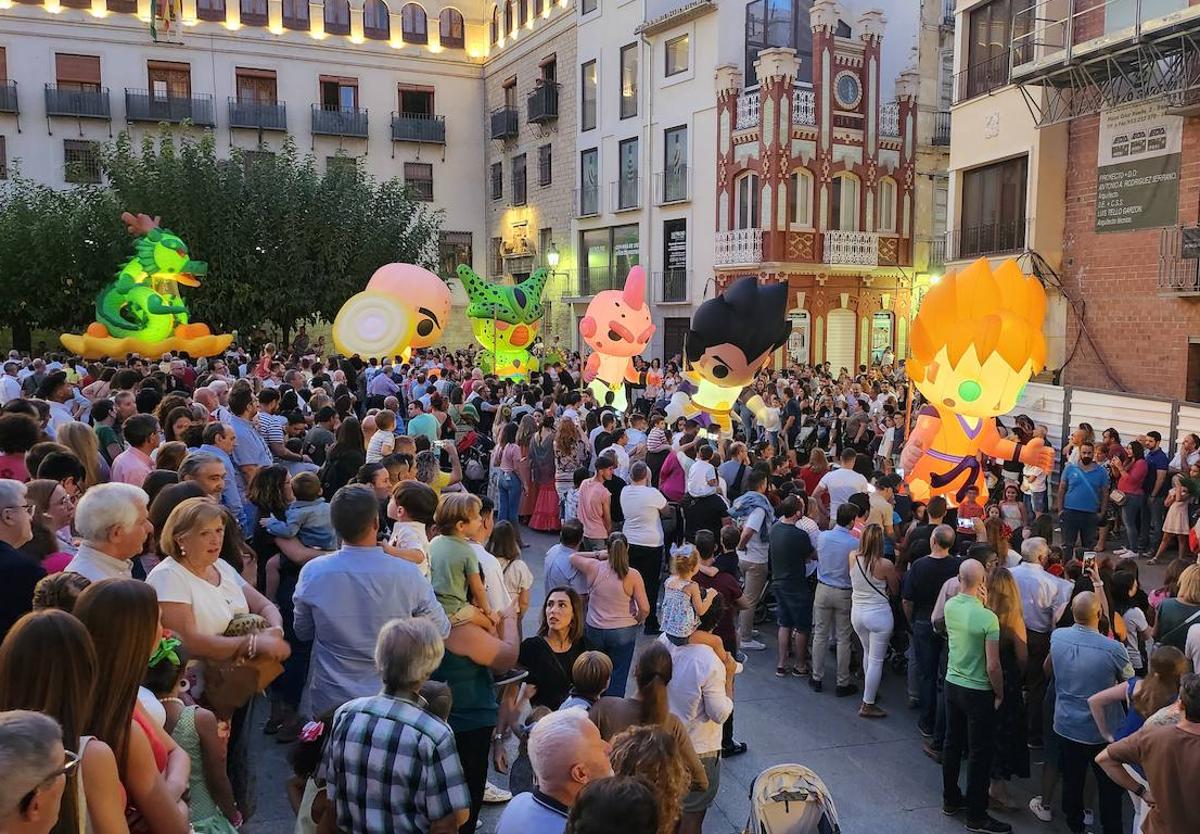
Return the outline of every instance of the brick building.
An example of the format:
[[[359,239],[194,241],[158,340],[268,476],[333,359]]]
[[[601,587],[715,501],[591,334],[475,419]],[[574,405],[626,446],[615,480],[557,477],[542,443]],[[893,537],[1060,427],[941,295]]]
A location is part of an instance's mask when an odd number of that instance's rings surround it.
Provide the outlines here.
[[[754,79],[747,78],[732,64],[717,68],[718,113],[716,277],[718,287],[749,273],[764,281],[786,281],[790,288],[793,335],[786,360],[800,362],[830,362],[834,369],[878,361],[885,351],[907,353],[907,330],[914,303],[914,241],[917,72],[905,71],[897,82],[894,102],[881,98],[881,53],[886,21],[881,10],[864,10],[851,27],[841,6],[832,0],[817,0],[805,18],[798,18],[794,47],[760,49],[753,65]]]

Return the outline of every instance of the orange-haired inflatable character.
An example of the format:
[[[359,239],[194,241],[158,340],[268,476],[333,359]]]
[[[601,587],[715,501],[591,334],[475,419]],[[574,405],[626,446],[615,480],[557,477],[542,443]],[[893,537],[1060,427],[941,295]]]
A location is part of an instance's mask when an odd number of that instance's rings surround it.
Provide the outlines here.
[[[969,486],[977,486],[982,500],[987,494],[979,453],[1002,460],[1018,461],[1050,470],[1054,454],[1039,437],[1023,443],[1000,437],[993,418],[1011,411],[1030,377],[1042,369],[1047,352],[1042,327],[1047,303],[1043,287],[1036,278],[1025,276],[1013,260],[1006,261],[993,273],[986,259],[980,259],[961,272],[947,275],[926,293],[913,325],[911,340],[912,356],[907,363],[907,374],[928,402],[920,411],[913,430],[900,458],[913,499],[925,501],[941,493],[953,507],[962,501]]]

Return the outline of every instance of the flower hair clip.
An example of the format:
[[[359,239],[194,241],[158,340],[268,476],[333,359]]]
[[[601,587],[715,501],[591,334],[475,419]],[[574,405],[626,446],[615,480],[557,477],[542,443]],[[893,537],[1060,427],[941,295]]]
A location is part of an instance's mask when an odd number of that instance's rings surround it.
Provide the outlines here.
[[[155,667],[166,659],[178,667],[180,660],[176,649],[182,645],[182,642],[177,638],[173,636],[163,636],[159,640],[155,649],[149,661],[149,667]]]
[[[303,727],[299,735],[299,739],[304,742],[309,743],[316,742],[323,736],[325,729],[324,723],[319,721],[309,721]]]

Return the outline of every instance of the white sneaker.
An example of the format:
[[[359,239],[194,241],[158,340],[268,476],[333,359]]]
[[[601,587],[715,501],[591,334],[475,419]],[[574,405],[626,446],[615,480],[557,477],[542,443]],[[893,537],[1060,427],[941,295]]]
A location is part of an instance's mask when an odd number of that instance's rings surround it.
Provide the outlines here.
[[[760,641],[753,639],[743,641],[739,644],[739,648],[744,651],[760,651],[765,650],[766,646]]]
[[[1120,548],[1114,551],[1114,555],[1119,557],[1123,557],[1136,555],[1131,551],[1126,548]]]
[[[744,670],[744,665],[740,662],[735,662],[735,675],[741,674]]]
[[[484,804],[501,804],[510,801],[513,797],[512,793],[489,782],[486,783],[483,799]]]
[[[1084,808],[1084,823],[1085,827],[1090,829],[1094,823],[1094,817],[1092,809],[1088,808]]]
[[[1040,821],[1047,822],[1051,822],[1054,817],[1050,808],[1043,804],[1041,796],[1034,796],[1029,803],[1029,809]]]

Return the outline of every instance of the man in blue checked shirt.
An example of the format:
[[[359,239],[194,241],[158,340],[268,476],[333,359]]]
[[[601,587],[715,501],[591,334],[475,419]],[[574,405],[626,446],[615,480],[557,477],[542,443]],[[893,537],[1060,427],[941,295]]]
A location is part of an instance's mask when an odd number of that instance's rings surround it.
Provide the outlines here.
[[[334,808],[337,830],[353,834],[453,834],[468,817],[471,800],[456,749],[453,732],[446,723],[432,713],[418,692],[442,659],[444,648],[438,628],[428,619],[417,617],[390,620],[380,631],[375,653],[383,683],[383,693],[348,701],[335,714],[324,761],[328,797]]]

